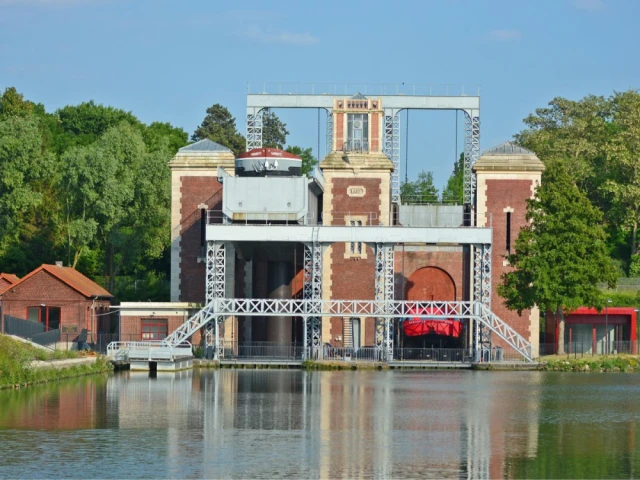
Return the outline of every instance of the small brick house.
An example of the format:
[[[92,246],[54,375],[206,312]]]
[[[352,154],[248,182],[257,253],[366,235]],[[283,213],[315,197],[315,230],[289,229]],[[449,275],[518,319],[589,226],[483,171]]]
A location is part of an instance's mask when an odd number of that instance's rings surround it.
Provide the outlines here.
[[[4,332],[5,316],[12,316],[45,324],[46,330],[60,329],[63,335],[76,335],[85,329],[90,333],[97,333],[105,330],[112,296],[109,292],[73,268],[54,265],[43,264],[15,283],[0,292],[0,300],[2,304],[2,330]]]
[[[10,286],[16,283],[20,280],[16,275],[12,274],[4,273],[0,273],[0,292],[2,292],[8,288]]]

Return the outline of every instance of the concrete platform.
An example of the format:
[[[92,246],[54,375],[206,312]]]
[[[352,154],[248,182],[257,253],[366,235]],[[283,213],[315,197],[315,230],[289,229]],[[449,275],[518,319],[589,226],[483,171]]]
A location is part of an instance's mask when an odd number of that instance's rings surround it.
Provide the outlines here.
[[[468,362],[452,362],[428,361],[418,361],[405,360],[401,361],[392,361],[387,364],[392,369],[406,368],[419,369],[469,369],[472,367],[472,363]]]
[[[168,372],[192,369],[193,367],[193,357],[184,357],[180,358],[176,358],[172,360],[168,359],[158,359],[154,360],[144,359],[138,359],[130,358],[129,361],[131,371],[163,371]]]
[[[253,366],[278,366],[292,368],[302,366],[302,360],[292,359],[279,359],[255,357],[257,358],[227,359],[221,359],[219,363],[221,367],[235,367],[237,366],[246,368],[250,368]]]

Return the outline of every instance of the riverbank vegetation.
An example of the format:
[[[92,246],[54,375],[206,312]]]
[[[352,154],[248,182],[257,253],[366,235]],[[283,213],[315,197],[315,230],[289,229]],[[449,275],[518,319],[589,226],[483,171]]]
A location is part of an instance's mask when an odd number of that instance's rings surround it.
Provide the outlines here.
[[[542,370],[547,371],[576,372],[640,372],[640,357],[629,355],[618,355],[614,356],[595,356],[575,358],[569,358],[561,356],[557,358],[546,358],[542,364]]]
[[[30,363],[37,360],[44,361],[73,358],[77,357],[76,352],[60,351],[50,352],[16,340],[4,335],[0,335],[0,389],[48,382],[90,374],[108,372],[112,370],[111,362],[103,358],[99,358],[92,364],[75,365],[62,368],[45,367],[33,368]]]

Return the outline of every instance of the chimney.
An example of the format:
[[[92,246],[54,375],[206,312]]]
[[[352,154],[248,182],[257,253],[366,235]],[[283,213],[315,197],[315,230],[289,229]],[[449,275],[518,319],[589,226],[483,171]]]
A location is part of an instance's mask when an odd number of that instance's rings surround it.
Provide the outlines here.
[[[63,267],[63,262],[61,261],[56,261],[55,264],[58,267]]]

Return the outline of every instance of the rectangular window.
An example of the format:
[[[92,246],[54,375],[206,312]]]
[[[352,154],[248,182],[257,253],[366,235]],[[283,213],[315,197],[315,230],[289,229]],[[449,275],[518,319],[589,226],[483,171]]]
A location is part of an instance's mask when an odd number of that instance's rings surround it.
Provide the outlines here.
[[[36,306],[27,308],[27,318],[28,320],[41,323],[45,325],[45,331],[60,329],[61,309],[62,308],[53,306]]]
[[[506,212],[506,249],[509,255],[510,253],[511,255],[511,212]]]
[[[168,319],[152,318],[144,318],[141,322],[141,336],[142,340],[161,340],[167,337],[168,333]]]
[[[368,119],[369,115],[365,113],[360,114],[347,114],[347,141],[345,145],[345,151],[356,151],[365,152],[369,151],[368,136]]]
[[[351,242],[350,245],[350,253],[353,255],[361,255],[362,253],[362,242]],[[350,220],[350,226],[354,227],[355,226],[362,226],[363,224],[362,220]]]

